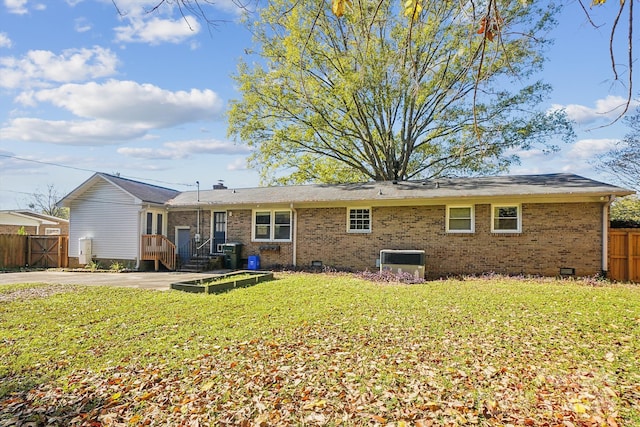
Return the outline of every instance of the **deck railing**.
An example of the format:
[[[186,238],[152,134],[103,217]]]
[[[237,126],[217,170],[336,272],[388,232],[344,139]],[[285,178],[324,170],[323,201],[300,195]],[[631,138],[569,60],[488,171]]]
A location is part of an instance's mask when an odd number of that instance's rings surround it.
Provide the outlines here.
[[[168,269],[173,271],[176,267],[176,248],[174,244],[163,235],[142,235],[141,244],[141,260],[153,260],[155,263],[155,270],[159,270],[159,262],[163,264]]]

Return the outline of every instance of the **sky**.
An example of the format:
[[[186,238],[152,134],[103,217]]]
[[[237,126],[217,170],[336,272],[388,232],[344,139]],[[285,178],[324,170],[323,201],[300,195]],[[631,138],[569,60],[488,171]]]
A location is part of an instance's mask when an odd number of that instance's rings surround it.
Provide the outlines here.
[[[231,188],[260,186],[258,172],[247,168],[246,160],[250,152],[245,143],[228,140],[225,113],[230,100],[241,98],[232,76],[239,60],[252,45],[251,36],[239,21],[240,12],[230,0],[219,0],[206,12],[217,21],[213,26],[188,14],[185,19],[175,7],[164,6],[153,12],[148,11],[160,0],[1,0],[0,11],[0,210],[26,208],[34,192],[44,193],[51,184],[62,197],[97,172],[109,173],[183,191],[208,188],[221,181]],[[603,7],[592,11],[592,19],[602,27],[592,28],[578,2],[567,2],[557,27],[549,36],[556,41],[546,53],[548,60],[540,77],[555,88],[544,108],[564,108],[575,122],[576,140],[561,146],[561,151],[547,155],[539,150],[519,152],[522,162],[509,170],[511,174],[573,173],[615,184],[612,178],[596,170],[593,164],[622,138],[628,129],[620,122],[610,125],[626,95],[627,87],[613,79],[608,48],[610,27],[617,2],[611,0]],[[621,31],[616,40],[620,62],[626,50],[626,35]],[[619,66],[625,80],[627,68]]]

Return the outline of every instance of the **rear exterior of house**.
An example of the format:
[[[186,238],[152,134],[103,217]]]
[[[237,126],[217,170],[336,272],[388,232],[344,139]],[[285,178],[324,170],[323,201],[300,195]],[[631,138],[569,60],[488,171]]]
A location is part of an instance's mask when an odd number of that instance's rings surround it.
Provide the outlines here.
[[[374,270],[381,267],[381,251],[398,250],[424,253],[424,274],[428,277],[491,273],[555,276],[561,274],[583,276],[595,275],[607,271],[607,241],[609,205],[614,198],[634,193],[628,190],[574,175],[561,174],[444,179],[409,182],[377,182],[335,185],[312,185],[229,189],[216,185],[212,190],[181,192],[104,174],[96,174],[63,199],[59,204],[70,208],[71,217],[69,253],[71,265],[97,260],[125,260],[137,268],[144,268],[146,260],[153,260],[158,270],[160,263],[170,270],[182,268],[196,258],[219,255],[231,246],[240,250],[240,267],[246,266],[248,259],[259,260],[262,268],[282,267],[313,268],[324,266],[350,270]],[[91,241],[89,258],[82,256],[82,244]]]
[[[352,270],[379,269],[381,249],[422,250],[425,254],[425,272],[427,277],[469,274],[495,273],[555,276],[560,274],[595,275],[607,270],[606,243],[609,203],[616,197],[633,193],[627,190],[574,175],[548,175],[448,179],[417,182],[322,185],[200,191],[196,201],[194,192],[182,193],[167,203],[169,214],[168,237],[174,241],[180,233],[182,240],[199,235],[198,239],[211,254],[220,252],[219,242],[236,242],[242,244],[242,259],[258,255],[262,267],[287,266],[305,267],[328,266]]]

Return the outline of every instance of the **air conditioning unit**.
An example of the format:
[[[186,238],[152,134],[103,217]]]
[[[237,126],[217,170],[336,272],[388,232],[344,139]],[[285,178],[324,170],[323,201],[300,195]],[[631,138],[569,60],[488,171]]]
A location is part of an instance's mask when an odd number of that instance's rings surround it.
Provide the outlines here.
[[[395,273],[407,273],[411,274],[417,278],[424,278],[425,272],[425,250],[398,250],[384,249],[380,251],[380,271],[389,270]]]

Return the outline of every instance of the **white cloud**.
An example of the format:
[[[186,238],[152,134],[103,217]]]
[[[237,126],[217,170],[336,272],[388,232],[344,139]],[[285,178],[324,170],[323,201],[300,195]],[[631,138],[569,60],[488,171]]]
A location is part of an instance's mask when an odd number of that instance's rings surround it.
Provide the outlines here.
[[[75,19],[74,23],[74,27],[75,31],[79,33],[83,33],[91,30],[92,26],[86,18],[82,17]]]
[[[171,142],[164,144],[164,145],[170,148],[190,154],[199,154],[203,153],[210,154],[234,154],[247,153],[251,150],[245,145],[239,145],[229,141],[209,140],[191,140],[187,141]]]
[[[133,139],[142,136],[149,129],[133,125],[125,126],[104,120],[76,121],[57,121],[32,118],[18,118],[10,121],[7,127],[0,129],[0,140],[12,140],[30,142],[45,142],[54,144],[67,145],[97,146],[118,144],[125,140]]]
[[[116,33],[116,41],[121,42],[131,42],[148,43],[154,45],[162,43],[179,43],[199,33],[201,28],[199,22],[194,18],[161,19],[156,17],[147,20],[141,19],[131,19],[129,25],[117,27],[114,29]]]
[[[614,148],[619,141],[616,139],[582,139],[575,143],[569,151],[567,156],[568,158],[584,160],[592,158],[596,156],[607,152]]]
[[[117,0],[116,4],[121,13],[128,17],[142,18],[159,14],[166,16],[170,16],[181,17],[183,13],[186,14],[190,11],[183,6],[180,10],[180,3],[176,2],[163,2],[159,8],[156,8],[160,2],[157,0]],[[238,16],[244,12],[246,8],[253,5],[246,1],[247,7],[239,7],[238,4],[243,3],[235,0],[218,0],[216,1],[203,1],[199,2],[200,8],[194,13],[203,13],[209,18],[214,20],[220,17],[220,11]],[[112,0],[101,0],[106,3],[112,3]]]
[[[12,46],[12,41],[7,34],[7,33],[2,32],[1,34],[0,32],[0,47],[7,48],[11,48]]]
[[[616,118],[622,111],[627,101],[625,98],[618,96],[607,96],[606,98],[597,100],[594,107],[590,107],[577,104],[572,104],[564,105],[556,104],[552,105],[551,110],[564,109],[570,119],[579,124],[588,124],[603,119],[611,120]],[[631,108],[640,104],[638,101],[632,101]]]
[[[86,120],[47,120],[25,117],[17,117],[11,120],[7,126],[0,129],[0,140],[10,140],[73,145],[102,145],[117,144],[136,138],[146,138],[151,130],[171,127],[193,122],[216,119],[222,109],[222,102],[216,93],[210,90],[168,91],[149,84],[140,84],[136,82],[111,80],[105,83],[69,84],[53,89],[25,92],[15,99],[25,105],[35,105],[39,102],[47,102],[55,106],[68,111],[76,117]],[[212,145],[212,142],[187,141],[168,145],[166,149],[174,156],[178,153],[184,153],[222,150],[223,145]]]
[[[115,74],[118,63],[117,57],[111,50],[100,47],[94,47],[90,49],[71,49],[63,51],[62,54],[57,55],[50,51],[40,50],[33,50],[26,53],[22,58],[10,57],[0,57],[0,87],[11,88],[40,87],[54,83],[64,83],[105,77]]]
[[[515,155],[519,158],[524,160],[535,159],[541,159],[548,155],[546,152],[540,149],[532,149],[528,150],[511,150],[507,151],[506,155]]]
[[[4,0],[5,7],[6,7],[9,13],[18,14],[24,14],[28,13],[28,9],[26,8],[27,0]]]
[[[249,147],[242,145],[237,145],[231,142],[215,140],[190,140],[164,143],[162,148],[142,148],[122,147],[117,150],[118,153],[131,157],[149,160],[168,159],[172,160],[189,158],[194,155],[212,154],[215,155],[231,155],[248,153],[250,151]]]
[[[227,165],[227,170],[229,171],[246,170],[248,169],[247,160],[246,158],[236,158],[235,160]]]
[[[38,91],[32,97],[38,101],[47,102],[67,110],[80,117],[102,119],[120,123],[139,123],[149,128],[163,128],[191,122],[214,119],[222,110],[222,102],[216,93],[208,89],[203,90],[193,89],[189,91],[168,91],[151,84],[142,84],[131,81],[111,80],[102,84],[92,82],[84,84],[67,84],[57,88]]]

